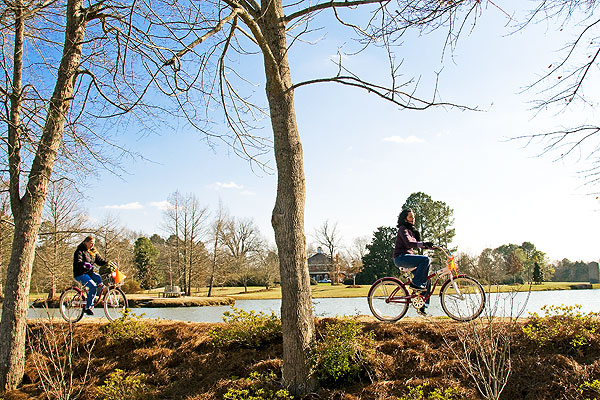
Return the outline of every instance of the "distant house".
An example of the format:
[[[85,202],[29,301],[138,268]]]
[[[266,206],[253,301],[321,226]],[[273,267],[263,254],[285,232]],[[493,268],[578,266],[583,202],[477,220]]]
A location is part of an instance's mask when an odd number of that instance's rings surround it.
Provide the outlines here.
[[[321,247],[318,246],[317,253],[308,258],[308,266],[310,278],[315,279],[317,282],[322,281],[326,281],[330,280],[331,258],[324,254]]]

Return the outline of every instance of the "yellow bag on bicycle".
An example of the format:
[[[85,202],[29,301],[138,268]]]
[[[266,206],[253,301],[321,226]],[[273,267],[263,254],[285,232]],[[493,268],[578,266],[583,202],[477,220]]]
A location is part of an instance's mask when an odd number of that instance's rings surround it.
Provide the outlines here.
[[[122,272],[117,269],[116,270],[112,272],[112,277],[115,284],[117,284],[123,281],[126,277]]]
[[[448,265],[450,270],[458,271],[457,270],[457,266],[455,262],[453,255],[449,260],[449,265]]]

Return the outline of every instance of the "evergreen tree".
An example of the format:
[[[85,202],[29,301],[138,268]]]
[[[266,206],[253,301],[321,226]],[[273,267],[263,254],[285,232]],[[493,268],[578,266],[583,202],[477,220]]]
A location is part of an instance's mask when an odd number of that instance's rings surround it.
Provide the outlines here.
[[[145,289],[150,289],[156,286],[158,280],[156,264],[156,259],[159,253],[150,240],[145,237],[141,237],[136,240],[134,248],[134,262],[137,269],[138,279],[139,277],[140,286]]]
[[[397,229],[393,227],[379,227],[374,233],[371,243],[367,245],[367,253],[362,257],[363,269],[356,276],[356,284],[371,284],[378,279],[387,276],[396,276],[398,271],[393,262],[393,251]]]
[[[539,284],[543,282],[543,274],[539,264],[536,261],[534,264],[533,275],[533,279],[534,283]]]
[[[453,227],[454,222],[453,211],[444,201],[435,201],[428,195],[422,192],[417,192],[410,195],[404,203],[403,208],[411,208],[415,214],[415,227],[421,234],[422,241],[430,241],[437,245],[443,246],[451,249],[450,245],[456,233]],[[435,265],[445,265],[445,257],[437,251],[432,256],[432,260]]]

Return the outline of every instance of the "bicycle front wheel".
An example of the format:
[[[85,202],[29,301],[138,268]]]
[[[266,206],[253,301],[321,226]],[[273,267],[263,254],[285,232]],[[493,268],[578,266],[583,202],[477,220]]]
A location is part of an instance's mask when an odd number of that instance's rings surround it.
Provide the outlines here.
[[[402,318],[406,313],[410,302],[407,289],[397,280],[393,278],[384,278],[373,285],[369,291],[368,296],[368,303],[371,311],[376,318],[382,321],[389,322],[394,322]]]
[[[485,293],[480,283],[473,278],[466,276],[458,276],[446,281],[441,288],[440,293],[440,297],[441,305],[445,313],[451,318],[458,321],[470,321],[476,318],[483,312],[485,305]]]
[[[125,295],[123,291],[119,288],[110,288],[104,297],[104,309],[106,317],[110,321],[123,317],[124,314],[127,307],[127,300]]]
[[[59,307],[61,316],[68,322],[72,323],[76,323],[83,317],[86,300],[80,291],[73,287],[64,290],[59,299]]]

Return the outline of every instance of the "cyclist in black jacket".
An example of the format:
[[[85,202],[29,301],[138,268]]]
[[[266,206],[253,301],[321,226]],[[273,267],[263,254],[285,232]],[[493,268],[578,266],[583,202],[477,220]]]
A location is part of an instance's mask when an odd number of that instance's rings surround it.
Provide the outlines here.
[[[73,267],[73,272],[74,278],[84,286],[88,286],[88,293],[85,313],[88,315],[93,315],[92,306],[94,298],[99,288],[101,292],[103,286],[101,277],[93,271],[93,265],[94,263],[100,266],[103,266],[108,264],[97,252],[94,247],[95,240],[92,236],[88,236],[78,246],[74,254]]]

